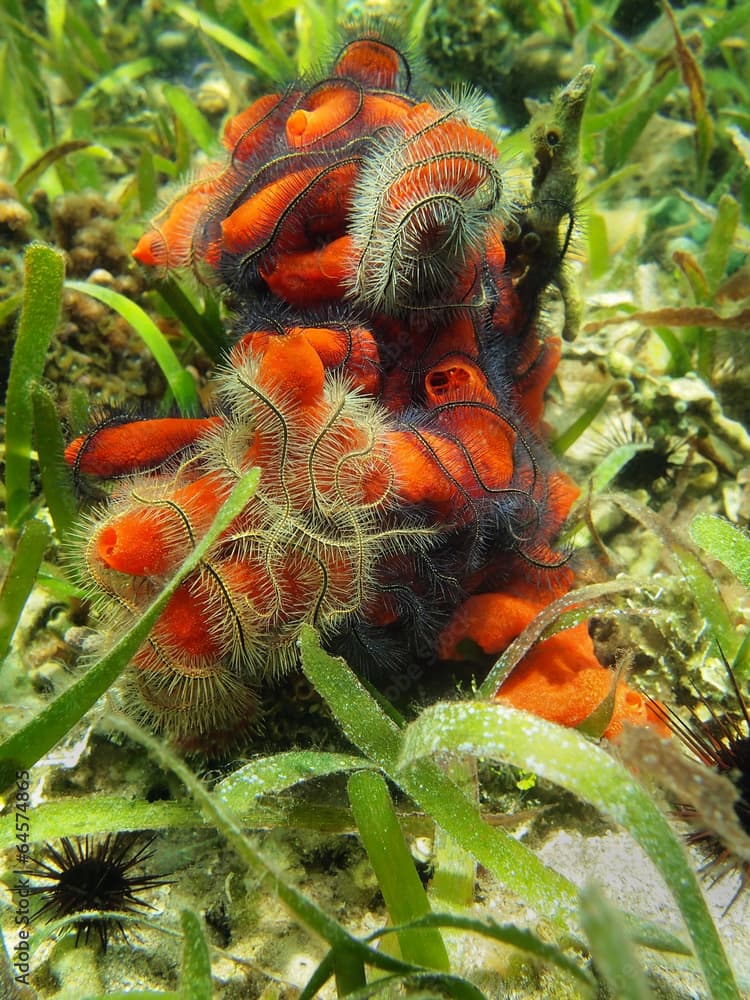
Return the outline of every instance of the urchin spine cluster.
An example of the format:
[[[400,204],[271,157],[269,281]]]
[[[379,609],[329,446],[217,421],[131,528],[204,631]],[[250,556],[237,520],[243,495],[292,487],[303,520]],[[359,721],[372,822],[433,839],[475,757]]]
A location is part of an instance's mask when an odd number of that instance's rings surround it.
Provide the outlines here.
[[[147,839],[139,845],[140,835],[135,833],[108,834],[100,841],[88,837],[72,839],[66,837],[61,839],[59,848],[51,844],[46,844],[46,855],[42,860],[32,859],[36,876],[50,883],[31,887],[31,893],[44,899],[43,905],[36,911],[35,920],[46,916],[48,923],[56,919],[96,911],[135,915],[153,907],[140,897],[140,892],[168,884],[169,879],[162,875],[136,874],[135,869],[147,863],[155,853],[150,850],[154,837]],[[87,916],[77,922],[76,946],[83,940],[87,945],[93,931],[105,952],[113,932],[127,940],[123,922],[113,917]]]
[[[728,909],[750,885],[750,704],[742,691],[734,670],[720,649],[735,703],[732,708],[718,711],[703,701],[710,718],[702,719],[694,708],[686,722],[674,709],[657,706],[659,715],[690,755],[717,775],[727,778],[734,793],[733,800],[728,807],[722,802],[720,809],[704,794],[707,802],[702,801],[700,781],[693,783],[694,799],[684,802],[680,794],[674,806],[675,814],[691,828],[686,840],[700,849],[706,859],[702,872],[711,882],[717,882],[731,874],[739,875],[736,890],[729,903]],[[669,787],[671,776],[666,774],[664,780],[665,787]]]

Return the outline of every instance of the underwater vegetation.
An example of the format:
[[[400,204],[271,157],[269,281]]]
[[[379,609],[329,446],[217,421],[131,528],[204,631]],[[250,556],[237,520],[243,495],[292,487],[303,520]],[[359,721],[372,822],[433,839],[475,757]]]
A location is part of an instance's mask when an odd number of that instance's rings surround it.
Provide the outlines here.
[[[403,25],[367,23],[341,35],[336,7],[203,8],[168,3],[143,33],[131,13],[66,5],[29,13],[10,3],[3,12],[5,81],[22,95],[6,121],[3,318],[11,352],[6,399],[6,574],[0,594],[3,696],[9,707],[0,759],[6,806],[0,834],[13,855],[4,903],[10,953],[0,978],[9,995],[48,994],[50,981],[96,996],[119,990],[131,953],[144,959],[140,985],[155,995],[350,996],[653,995],[666,965],[701,972],[706,996],[742,995],[680,833],[709,847],[708,877],[747,880],[747,653],[742,610],[750,580],[742,463],[749,450],[742,406],[746,360],[726,335],[747,327],[748,109],[744,7],[659,12],[629,30],[624,5],[507,10],[514,59],[531,50],[513,32],[537,31],[572,58],[549,101],[528,103],[529,129],[505,133],[475,90],[436,91],[412,43],[451,48],[449,6],[415,5]],[[661,872],[690,937],[614,907],[596,886],[577,887],[506,830],[500,814],[529,804],[533,826],[564,788],[628,831]],[[280,945],[258,958],[252,922],[279,902],[325,946],[292,972]],[[335,841],[364,853],[339,874],[368,869],[371,892],[360,912],[319,893],[314,856]],[[213,68],[186,80],[170,52],[194,53],[205,41]],[[142,232],[161,184],[192,164],[191,173]],[[107,892],[92,893],[85,871],[93,862],[115,879]],[[80,948],[71,966],[63,958],[74,927]],[[278,839],[293,829],[304,861]],[[506,904],[481,905],[501,885]],[[418,874],[417,842],[430,845]]]

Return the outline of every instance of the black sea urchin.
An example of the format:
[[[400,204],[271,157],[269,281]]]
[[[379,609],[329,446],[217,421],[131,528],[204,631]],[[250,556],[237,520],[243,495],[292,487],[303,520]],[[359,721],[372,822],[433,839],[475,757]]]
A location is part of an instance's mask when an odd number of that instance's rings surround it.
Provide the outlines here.
[[[135,867],[149,860],[155,853],[149,849],[155,838],[151,837],[138,846],[139,834],[119,833],[106,835],[99,843],[88,837],[72,839],[62,837],[59,849],[48,843],[45,859],[32,861],[38,869],[37,877],[49,880],[51,884],[34,886],[31,890],[46,900],[36,914],[35,920],[47,915],[47,922],[63,917],[91,911],[138,913],[140,908],[153,908],[136,894],[142,890],[155,888],[170,881],[162,875],[139,875],[132,873]],[[106,950],[111,932],[117,932],[127,941],[123,923],[113,918],[91,916],[83,919],[77,924],[76,946],[82,937],[87,944],[92,930],[99,936],[102,948]]]
[[[675,814],[692,828],[686,840],[702,849],[706,859],[703,872],[715,882],[734,871],[740,875],[737,891],[730,901],[729,907],[750,883],[750,709],[737,681],[733,669],[721,652],[736,701],[736,710],[719,714],[704,701],[711,717],[704,721],[693,711],[687,723],[672,710],[661,713],[672,731],[690,752],[717,775],[729,779],[734,794],[732,802],[723,805],[708,782],[702,794],[693,798],[679,796],[675,805]]]

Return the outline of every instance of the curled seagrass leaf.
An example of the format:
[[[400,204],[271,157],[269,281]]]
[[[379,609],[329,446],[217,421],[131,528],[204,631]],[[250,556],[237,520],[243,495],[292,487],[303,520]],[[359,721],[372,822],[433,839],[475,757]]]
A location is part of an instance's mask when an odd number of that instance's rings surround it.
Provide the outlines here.
[[[587,606],[603,597],[635,589],[641,585],[635,580],[621,579],[587,586],[566,594],[552,602],[539,613],[526,628],[506,649],[492,668],[479,689],[479,696],[484,697],[492,697],[498,689],[500,685],[541,637],[552,633],[552,627],[564,613],[583,605]],[[589,606],[581,617],[567,622],[561,627],[569,627],[591,616],[591,610]]]
[[[708,109],[705,84],[701,68],[682,33],[669,3],[663,0],[663,9],[671,25],[675,40],[675,48],[681,76],[690,97],[691,115],[696,127],[695,141],[700,173],[705,170],[713,144],[713,123]]]
[[[731,125],[726,129],[734,144],[743,157],[746,165],[750,170],[750,139],[742,132],[738,126]]]
[[[735,315],[723,316],[714,309],[707,306],[698,307],[670,307],[654,310],[650,310],[615,316],[587,323],[584,328],[584,333],[595,333],[605,327],[627,322],[636,322],[646,325],[661,325],[670,327],[698,326],[736,330],[746,329],[750,323],[750,309],[745,309]]]

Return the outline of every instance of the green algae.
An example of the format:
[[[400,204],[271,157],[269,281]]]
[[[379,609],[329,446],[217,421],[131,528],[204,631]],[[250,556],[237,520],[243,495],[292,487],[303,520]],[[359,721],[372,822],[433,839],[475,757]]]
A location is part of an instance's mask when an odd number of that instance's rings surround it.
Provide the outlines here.
[[[32,428],[33,424],[32,387],[42,376],[46,353],[55,331],[59,315],[64,267],[62,255],[45,246],[34,244],[27,249],[25,256],[25,275],[24,294],[5,401],[5,438],[6,442],[5,471],[6,510],[9,523],[16,526],[28,513],[31,503],[30,481]]]

